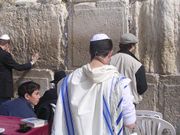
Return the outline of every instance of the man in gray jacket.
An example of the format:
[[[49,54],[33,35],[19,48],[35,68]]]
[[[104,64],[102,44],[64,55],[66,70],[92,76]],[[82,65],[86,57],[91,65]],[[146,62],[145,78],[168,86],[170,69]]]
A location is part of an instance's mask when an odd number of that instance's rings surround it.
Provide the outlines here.
[[[134,104],[138,104],[142,99],[141,95],[147,90],[147,85],[145,73],[145,69],[141,62],[138,60],[132,52],[135,50],[136,43],[138,42],[138,38],[132,34],[130,33],[125,33],[127,34],[123,34],[120,40],[120,46],[119,44],[120,50],[116,55],[112,56],[110,64],[113,65],[117,67],[119,72],[132,80],[130,85],[131,89],[131,93],[134,97]]]

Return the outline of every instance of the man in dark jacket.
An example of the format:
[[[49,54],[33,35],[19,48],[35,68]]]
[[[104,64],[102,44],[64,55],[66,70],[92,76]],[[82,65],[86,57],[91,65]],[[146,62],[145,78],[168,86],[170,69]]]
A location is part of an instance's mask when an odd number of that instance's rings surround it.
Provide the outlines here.
[[[133,104],[138,104],[142,99],[141,95],[147,90],[147,85],[145,73],[145,69],[141,62],[137,59],[133,53],[135,49],[136,43],[138,42],[138,38],[134,35],[130,33],[127,33],[123,34],[120,40],[120,46],[119,44],[120,50],[116,55],[112,56],[110,64],[111,64],[117,67],[119,72],[127,77],[131,79],[131,85],[130,83],[131,93],[134,98],[133,102],[135,103]]]
[[[14,60],[10,51],[10,38],[7,34],[3,34],[5,35],[0,36],[0,104],[6,101],[11,99],[12,96],[13,98],[13,84],[12,69],[15,69],[20,71],[27,70],[31,69],[33,64],[37,61],[39,57],[38,53],[34,54],[32,57],[32,61],[25,64],[19,64]]]
[[[18,87],[18,95],[19,97],[13,100],[10,100],[5,102],[0,105],[0,115],[10,116],[14,116],[22,118],[35,117],[37,117],[34,111],[33,106],[37,105],[38,101],[39,103],[40,95],[40,85],[32,81],[27,81],[23,83]]]
[[[65,77],[66,77],[66,73],[63,71],[56,71],[54,74],[54,80],[49,83],[53,83],[55,85],[54,88],[52,88],[46,91],[42,97],[40,99],[39,103],[35,107],[35,111],[37,115],[38,118],[48,120],[50,123],[53,119],[54,114],[53,110],[53,106],[51,105],[56,105],[57,99],[58,98],[57,93],[57,85],[60,80]]]

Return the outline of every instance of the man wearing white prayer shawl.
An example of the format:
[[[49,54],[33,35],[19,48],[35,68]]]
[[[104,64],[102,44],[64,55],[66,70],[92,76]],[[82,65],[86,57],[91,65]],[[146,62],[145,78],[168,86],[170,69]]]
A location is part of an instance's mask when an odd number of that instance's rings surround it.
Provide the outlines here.
[[[127,78],[119,74],[115,66],[109,65],[112,54],[112,50],[113,46],[112,41],[106,34],[97,34],[92,37],[90,44],[90,48],[91,62],[77,69],[64,79],[63,81],[59,82],[59,95],[56,108],[52,130],[52,135],[123,135],[123,130],[125,126],[129,128],[134,128],[136,119],[135,108],[132,102],[132,97],[130,93],[129,85],[130,79]]]

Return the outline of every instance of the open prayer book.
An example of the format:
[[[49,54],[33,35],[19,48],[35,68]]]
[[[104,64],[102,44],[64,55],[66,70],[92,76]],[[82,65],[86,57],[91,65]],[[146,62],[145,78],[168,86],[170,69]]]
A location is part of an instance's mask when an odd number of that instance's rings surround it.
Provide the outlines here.
[[[33,128],[40,127],[41,127],[47,124],[47,120],[40,119],[33,117],[29,118],[27,118],[21,119],[21,123],[23,124],[27,124],[27,126],[29,126]]]

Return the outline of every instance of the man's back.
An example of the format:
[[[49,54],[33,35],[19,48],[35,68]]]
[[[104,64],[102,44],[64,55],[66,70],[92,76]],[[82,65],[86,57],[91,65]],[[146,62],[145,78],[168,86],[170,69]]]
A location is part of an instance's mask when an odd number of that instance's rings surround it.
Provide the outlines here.
[[[90,41],[90,45],[89,50],[91,57],[91,62],[74,71],[60,83],[58,88],[59,96],[56,109],[53,125],[52,131],[52,135],[110,135],[108,134],[115,135],[113,134],[123,135],[123,127],[124,125],[130,128],[135,127],[135,123],[136,119],[135,110],[130,94],[128,84],[130,80],[124,78],[126,77],[119,76],[119,72],[117,70],[114,66],[109,65],[110,59],[111,59],[113,46],[112,41],[106,34],[95,34]]]
[[[144,67],[135,56],[133,53],[134,52],[136,48],[136,44],[138,43],[138,38],[134,35],[131,33],[126,33],[121,36],[120,41],[119,47],[120,49],[118,53],[111,57],[111,59],[110,64],[111,64],[117,67],[119,72],[127,77],[131,79],[131,85],[130,83],[131,92],[134,97],[133,103],[138,104],[142,99],[141,95],[147,90],[147,85],[145,73],[145,69]]]
[[[131,93],[134,97],[133,102],[137,103],[142,100],[142,97],[138,94],[137,87],[136,76],[135,76],[137,72],[142,65],[140,62],[133,57],[128,54],[124,53],[119,53],[115,54],[115,55],[111,57],[111,60],[110,64],[117,67],[118,71],[125,76],[131,79],[130,87],[131,89]]]
[[[66,135],[96,135],[94,134],[102,135],[113,134],[113,132],[122,134],[123,119],[126,124],[131,123],[135,121],[135,117],[127,118],[126,115],[133,116],[136,111],[132,111],[134,106],[129,102],[125,99],[132,97],[126,96],[123,100],[124,92],[121,90],[128,86],[129,80],[122,76],[119,76],[119,74],[115,67],[107,65],[99,68],[91,69],[90,65],[88,64],[78,69],[71,74],[63,81],[60,90],[60,95],[57,103],[57,107],[55,115],[52,133],[54,135],[59,135],[57,134]],[[122,105],[126,102],[126,106]],[[129,106],[129,110],[127,109],[127,105]],[[128,93],[128,91],[125,92]]]

